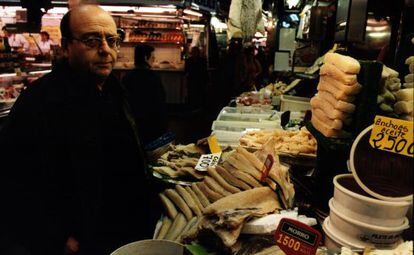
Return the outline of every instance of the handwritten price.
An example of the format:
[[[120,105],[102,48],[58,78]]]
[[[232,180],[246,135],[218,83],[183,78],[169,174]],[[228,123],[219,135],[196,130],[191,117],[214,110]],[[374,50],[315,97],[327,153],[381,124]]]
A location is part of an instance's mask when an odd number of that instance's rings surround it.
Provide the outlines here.
[[[414,144],[412,141],[412,143],[408,145],[408,141],[404,138],[400,139],[396,139],[399,137],[393,136],[387,136],[383,133],[377,133],[374,139],[372,139],[373,145],[375,149],[379,149],[386,150],[398,153],[401,153],[405,151],[410,155],[414,155]]]

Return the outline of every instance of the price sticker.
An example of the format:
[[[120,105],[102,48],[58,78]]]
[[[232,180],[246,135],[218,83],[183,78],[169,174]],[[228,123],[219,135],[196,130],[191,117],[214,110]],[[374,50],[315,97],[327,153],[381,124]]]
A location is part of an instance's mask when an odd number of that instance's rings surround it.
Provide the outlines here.
[[[298,221],[287,218],[281,219],[277,229],[275,233],[275,239],[276,243],[284,253],[291,255],[312,255],[316,254],[317,249],[321,240],[321,235],[319,232],[305,224]]]
[[[413,134],[413,122],[381,116],[376,116],[369,141],[370,144],[373,148],[390,152],[405,155],[413,158],[414,153]]]
[[[218,143],[217,139],[215,135],[214,135],[207,137],[208,145],[209,143],[210,152],[214,154],[214,153],[218,153],[221,152],[221,148]]]
[[[267,156],[263,166],[262,169],[261,182],[264,182],[266,179],[274,162],[274,159],[272,155],[268,154],[268,156]]]
[[[219,163],[220,159],[222,153],[220,151],[219,153],[207,154],[202,155],[198,161],[197,165],[196,165],[195,169],[199,171],[207,171],[208,167],[214,167]]]

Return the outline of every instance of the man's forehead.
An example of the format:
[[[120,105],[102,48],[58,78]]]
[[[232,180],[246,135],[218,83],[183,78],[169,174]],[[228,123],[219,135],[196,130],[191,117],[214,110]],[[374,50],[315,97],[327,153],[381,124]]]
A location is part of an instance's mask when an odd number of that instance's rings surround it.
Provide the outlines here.
[[[102,13],[97,15],[90,15],[92,14],[86,15],[84,14],[77,17],[73,17],[71,20],[71,24],[72,32],[74,33],[87,34],[85,33],[112,34],[116,34],[116,27],[115,23],[110,15],[106,13]]]

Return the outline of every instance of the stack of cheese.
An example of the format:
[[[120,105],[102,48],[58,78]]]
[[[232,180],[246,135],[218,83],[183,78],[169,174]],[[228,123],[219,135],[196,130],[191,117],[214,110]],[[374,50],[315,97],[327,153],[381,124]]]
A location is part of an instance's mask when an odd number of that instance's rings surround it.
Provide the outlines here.
[[[413,102],[414,92],[414,56],[410,56],[412,57],[407,58],[405,62],[409,69],[410,73],[405,76],[403,86],[404,88],[394,93],[397,102],[394,105],[394,112],[400,116],[403,119],[411,121],[413,120],[413,108],[414,100]]]
[[[335,53],[326,53],[324,64],[320,70],[320,80],[318,86],[318,94],[311,99],[312,113],[312,123],[314,127],[326,137],[340,138],[348,136],[346,132],[342,130],[344,125],[350,124],[351,120],[351,116],[355,110],[354,100],[356,95],[360,92],[361,86],[357,81],[357,75],[360,70],[360,63],[355,59]]]

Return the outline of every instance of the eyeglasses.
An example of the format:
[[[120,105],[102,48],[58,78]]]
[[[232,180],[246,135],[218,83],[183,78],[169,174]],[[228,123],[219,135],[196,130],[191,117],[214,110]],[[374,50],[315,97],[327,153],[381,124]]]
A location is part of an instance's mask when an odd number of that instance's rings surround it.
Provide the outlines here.
[[[103,40],[105,40],[109,47],[113,49],[117,49],[120,47],[121,39],[119,36],[114,36],[102,37],[94,36],[90,36],[83,39],[75,38],[73,37],[70,39],[82,42],[85,45],[90,48],[96,49],[102,47],[103,43]]]

